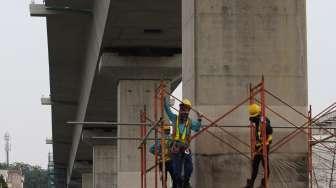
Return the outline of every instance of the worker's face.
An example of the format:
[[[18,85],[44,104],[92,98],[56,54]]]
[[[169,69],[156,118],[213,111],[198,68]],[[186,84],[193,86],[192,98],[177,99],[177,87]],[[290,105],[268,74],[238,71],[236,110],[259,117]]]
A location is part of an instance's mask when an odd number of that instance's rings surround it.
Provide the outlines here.
[[[258,115],[259,116],[251,117],[248,119],[253,123],[258,124],[260,116]]]
[[[166,130],[164,130],[165,135],[169,136],[170,134],[170,130],[168,129]]]
[[[181,120],[186,120],[188,117],[190,111],[190,107],[186,105],[182,104],[180,104],[179,113]]]

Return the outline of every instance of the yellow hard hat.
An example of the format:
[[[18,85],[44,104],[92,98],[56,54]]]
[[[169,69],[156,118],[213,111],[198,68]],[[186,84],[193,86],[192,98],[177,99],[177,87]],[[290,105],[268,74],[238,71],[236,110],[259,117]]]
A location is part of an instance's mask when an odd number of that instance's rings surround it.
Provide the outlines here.
[[[190,107],[190,109],[192,105],[190,101],[191,100],[189,100],[185,98],[185,99],[182,100],[182,104],[183,104]]]
[[[259,115],[261,111],[261,107],[258,105],[254,103],[254,104],[249,105],[249,113],[250,117],[255,117]]]

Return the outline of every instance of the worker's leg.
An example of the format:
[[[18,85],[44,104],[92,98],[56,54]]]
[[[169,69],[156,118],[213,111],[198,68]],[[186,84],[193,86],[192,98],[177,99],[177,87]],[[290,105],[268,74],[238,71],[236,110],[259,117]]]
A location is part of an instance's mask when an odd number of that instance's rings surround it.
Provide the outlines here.
[[[269,163],[270,165],[269,160],[269,148],[268,146],[268,150],[267,153],[268,151],[267,158],[267,178],[269,178],[270,174],[270,167]],[[264,170],[265,168],[265,164],[264,157],[262,157],[262,163]],[[264,187],[265,183],[265,179],[263,178],[261,182],[261,186],[262,184]]]
[[[168,161],[166,161],[165,164],[165,170],[166,182],[168,179],[168,175],[167,177],[169,171],[169,175],[170,173],[169,168],[170,168],[169,164],[170,166],[170,162]]]
[[[172,180],[173,187],[171,188],[177,188],[177,186],[175,178],[172,176],[174,176],[174,172],[172,167],[172,163],[170,159],[169,161],[166,162],[166,171],[168,171]]]
[[[260,162],[261,161],[263,156],[259,154],[255,155],[255,156],[252,163],[252,168],[251,183],[250,181],[251,186],[253,186],[258,173],[259,166]]]
[[[171,162],[172,162],[173,180],[179,188],[179,186],[182,186],[182,182],[183,178],[181,177],[182,165],[182,157],[180,153],[175,153],[177,154],[172,154],[172,158]]]
[[[190,186],[190,178],[192,174],[193,170],[192,155],[190,154],[185,154],[184,158],[185,156],[184,163],[185,161],[184,168],[185,173],[184,180],[184,188],[189,188]]]
[[[163,180],[163,166],[161,161],[159,164],[159,165],[160,179],[162,184],[162,188],[164,183]],[[166,181],[167,179],[167,168],[166,170]]]
[[[260,155],[256,154],[253,159],[252,163],[251,178],[252,179],[248,179],[247,182],[246,186],[243,188],[253,188],[254,183],[258,173],[258,170],[259,164],[261,160],[262,156],[260,158]]]
[[[267,173],[268,171],[267,177],[271,176],[270,175],[270,169],[269,162],[269,158],[267,155]],[[264,169],[265,167],[265,162],[263,156],[262,158],[262,163]]]

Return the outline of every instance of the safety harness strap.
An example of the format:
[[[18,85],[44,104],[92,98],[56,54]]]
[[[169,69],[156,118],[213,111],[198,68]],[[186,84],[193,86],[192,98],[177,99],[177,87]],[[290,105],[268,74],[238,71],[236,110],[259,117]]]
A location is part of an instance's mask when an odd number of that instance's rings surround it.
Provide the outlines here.
[[[174,139],[175,141],[179,141],[185,143],[186,140],[187,139],[185,138],[190,136],[189,132],[191,131],[188,131],[190,124],[189,118],[188,118],[182,131],[182,135],[180,132],[179,125],[179,116],[177,116],[175,128],[175,132]]]

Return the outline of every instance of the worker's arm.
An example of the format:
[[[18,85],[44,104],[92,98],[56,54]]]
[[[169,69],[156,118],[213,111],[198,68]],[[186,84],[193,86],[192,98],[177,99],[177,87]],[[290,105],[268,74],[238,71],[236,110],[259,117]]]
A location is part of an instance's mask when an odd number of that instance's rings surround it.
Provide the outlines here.
[[[164,108],[167,115],[169,119],[172,123],[175,123],[177,117],[176,114],[174,114],[171,110],[169,103],[169,96],[166,96],[164,102]]]
[[[194,132],[198,132],[200,130],[201,126],[201,119],[199,118],[196,120],[191,120],[191,130],[196,131]]]
[[[272,127],[269,119],[267,117],[266,122],[266,128],[267,140],[270,145],[272,142],[272,138],[273,140],[272,136],[273,132],[273,128]]]
[[[270,120],[267,118],[266,121],[266,131],[267,135],[269,135],[273,134],[273,128],[272,128]]]
[[[155,150],[156,148],[154,147],[157,147],[158,152],[157,152],[159,156],[161,151],[161,146],[159,142],[157,140],[156,143],[151,145],[149,151],[151,154],[155,155]],[[158,146],[155,146],[156,145]]]

